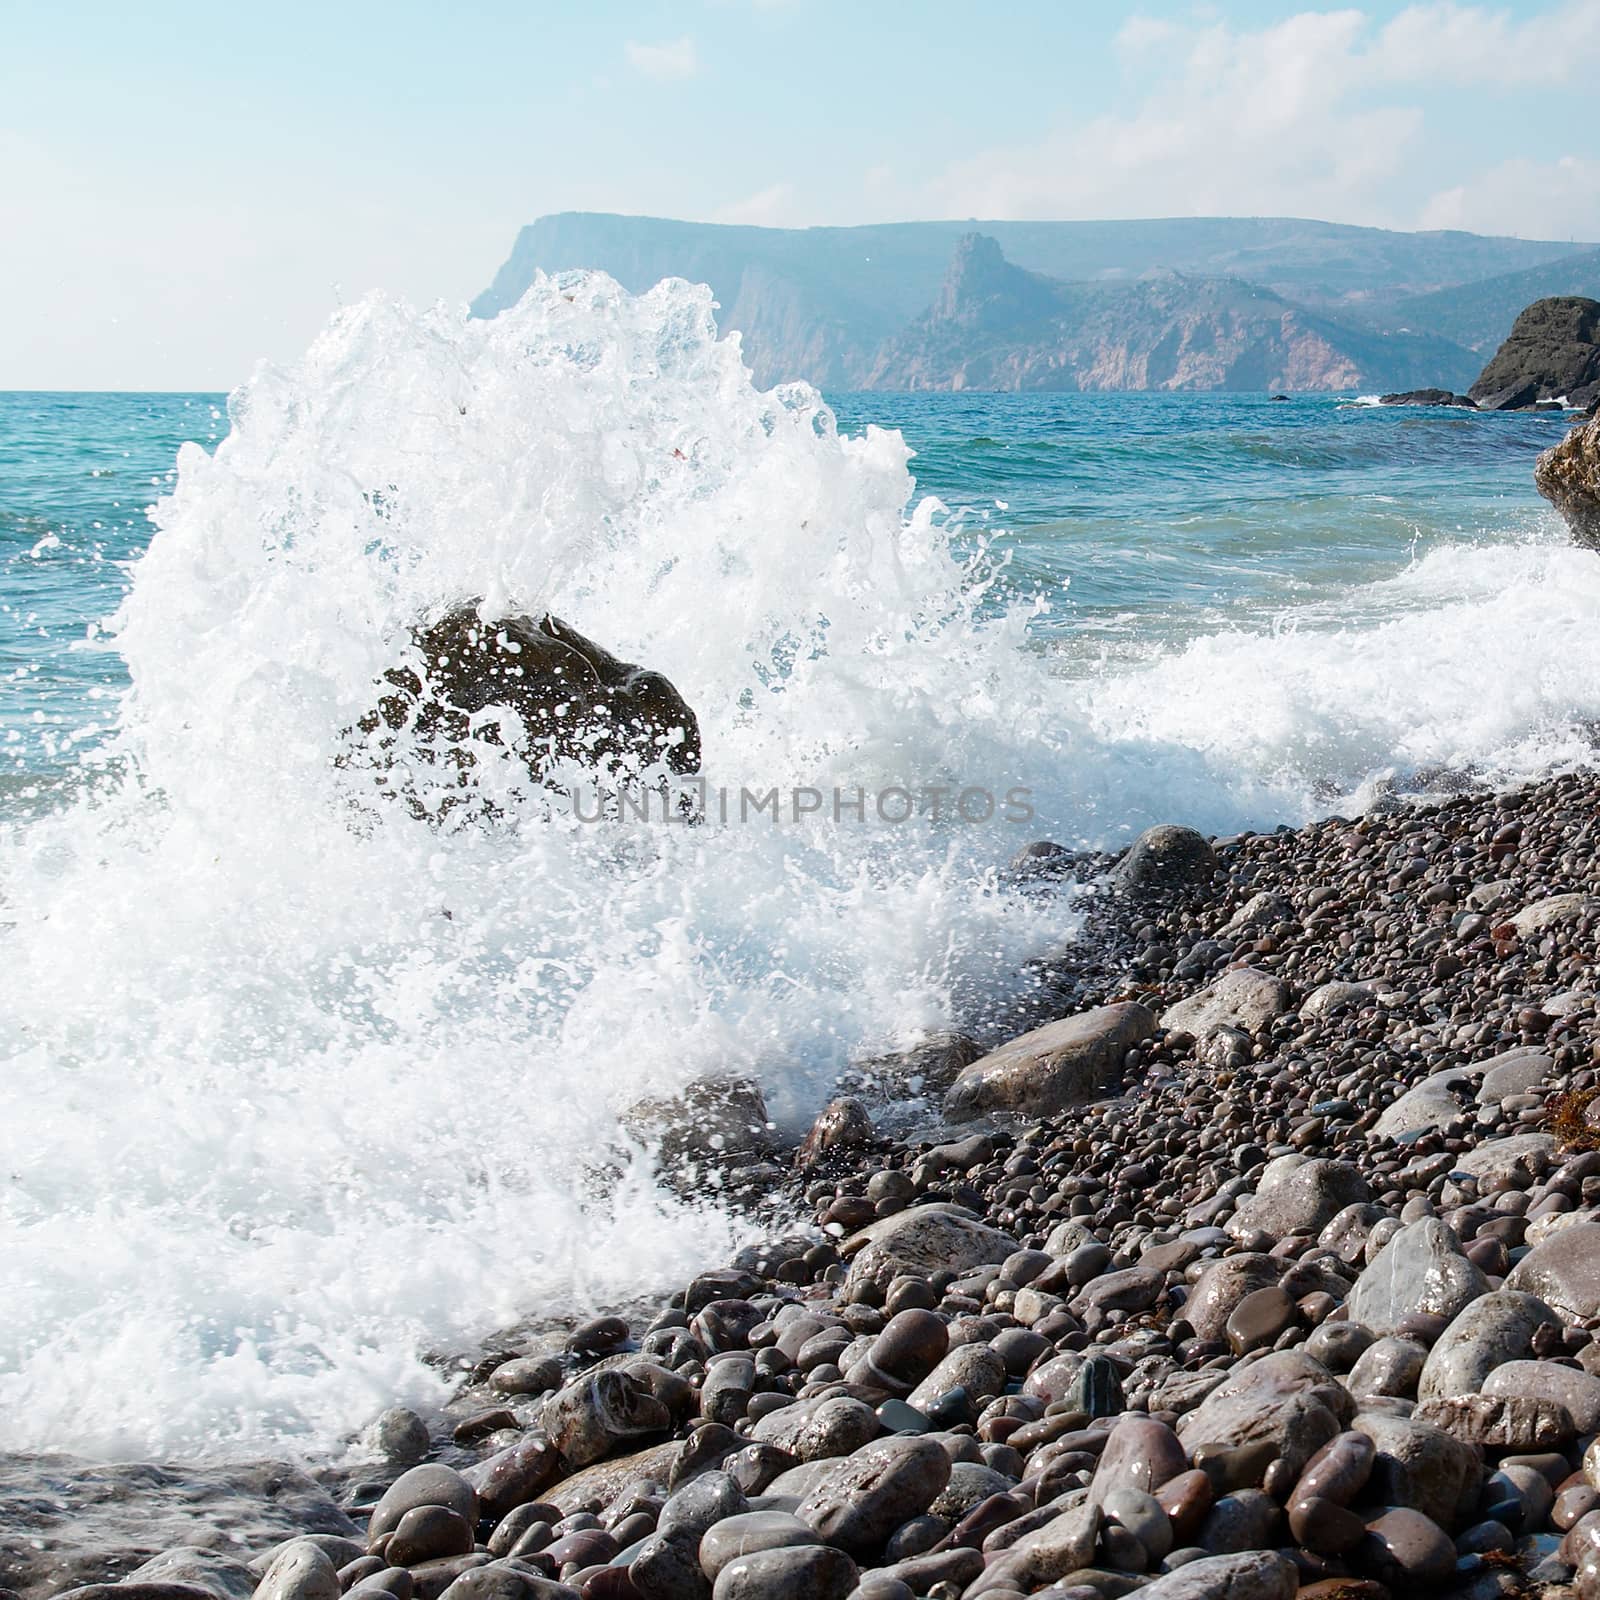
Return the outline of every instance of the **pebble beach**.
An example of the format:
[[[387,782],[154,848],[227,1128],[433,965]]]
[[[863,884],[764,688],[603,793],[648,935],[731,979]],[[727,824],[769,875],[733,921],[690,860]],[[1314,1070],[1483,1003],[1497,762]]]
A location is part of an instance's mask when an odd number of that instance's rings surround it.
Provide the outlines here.
[[[1379,805],[1364,816],[1209,841],[1178,827],[1155,830],[1119,859],[1033,847],[1016,864],[1043,895],[1077,890],[1090,912],[1086,932],[1043,981],[1071,1010],[986,1053],[958,1035],[930,1042],[911,1063],[947,1122],[890,1138],[876,1104],[898,1064],[882,1063],[827,1109],[798,1151],[750,1150],[740,1171],[774,1234],[655,1305],[489,1344],[438,1417],[392,1407],[374,1422],[352,1468],[183,1474],[56,1463],[53,1495],[0,1491],[9,1532],[3,1582],[27,1600],[67,1591],[78,1600],[536,1600],[756,1600],[1050,1595],[1051,1600],[1264,1600],[1600,1594],[1600,1072],[1596,1071],[1597,777],[1578,772],[1511,789]]]

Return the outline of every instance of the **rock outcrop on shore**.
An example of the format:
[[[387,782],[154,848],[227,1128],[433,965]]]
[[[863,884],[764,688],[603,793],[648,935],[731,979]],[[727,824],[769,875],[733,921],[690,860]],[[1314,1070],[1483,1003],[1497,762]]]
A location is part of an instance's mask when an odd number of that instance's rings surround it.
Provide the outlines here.
[[[382,769],[387,767],[399,733],[409,735],[411,754],[427,765],[446,788],[467,786],[483,747],[514,748],[536,781],[543,781],[558,763],[571,762],[603,776],[619,766],[636,770],[657,765],[682,776],[700,769],[701,747],[697,716],[679,691],[663,674],[623,661],[557,617],[518,615],[483,617],[480,602],[470,600],[413,632],[409,656],[383,674],[388,691],[357,725]]]
[[[1578,544],[1600,550],[1600,421],[1579,424],[1557,445],[1539,455],[1535,465],[1535,485],[1562,515]]]
[[[1558,296],[1535,301],[1521,313],[1509,334],[1468,391],[1473,401],[1484,410],[1524,409],[1545,402],[1561,401],[1576,409],[1586,409],[1600,399],[1600,301],[1578,296]]]
[[[0,1582],[41,1598],[75,1571],[124,1583],[75,1591],[84,1600],[502,1600],[741,1600],[745,1597],[1115,1600],[1368,1600],[1600,1595],[1600,1096],[1595,944],[1600,935],[1600,777],[1578,776],[1208,844],[1211,872],[1128,894],[1102,862],[1087,936],[1052,976],[1078,996],[1070,1049],[1029,1049],[1009,1111],[948,1134],[896,1139],[839,1110],[767,1204],[770,1234],[638,1318],[600,1317],[561,1336],[493,1340],[442,1417],[387,1413],[370,1437],[366,1472],[326,1475],[343,1508],[285,1544],[230,1542],[196,1510],[177,1549],[140,1568],[179,1532],[169,1517],[147,1543],[73,1567],[73,1539],[94,1540],[98,1505],[63,1481],[0,1564]],[[1053,1111],[1061,1065],[1087,1103]],[[1090,1037],[1105,1043],[1084,1076],[1075,1067]]]

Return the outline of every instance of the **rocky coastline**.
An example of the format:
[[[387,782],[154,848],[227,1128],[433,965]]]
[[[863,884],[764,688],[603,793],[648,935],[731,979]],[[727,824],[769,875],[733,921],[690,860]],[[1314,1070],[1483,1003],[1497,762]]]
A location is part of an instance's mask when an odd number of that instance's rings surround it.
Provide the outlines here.
[[[1600,1596],[1600,1055],[1594,951],[1600,920],[1600,777],[1571,773],[1506,793],[1476,791],[1225,841],[1164,829],[1114,863],[1036,846],[1016,867],[1043,894],[1068,879],[1095,883],[1082,944],[1040,976],[1060,1015],[986,1055],[959,1038],[934,1042],[911,1063],[952,1119],[943,1132],[896,1136],[869,1097],[895,1074],[870,1071],[784,1162],[757,1162],[775,1235],[644,1311],[490,1343],[441,1417],[386,1411],[366,1437],[366,1467],[311,1475],[286,1467],[198,1472],[0,1459],[0,1583],[31,1600],[70,1591],[79,1600],[448,1600],[994,1597],[1178,1600],[1387,1600],[1416,1592],[1488,1600],[1531,1593]]]

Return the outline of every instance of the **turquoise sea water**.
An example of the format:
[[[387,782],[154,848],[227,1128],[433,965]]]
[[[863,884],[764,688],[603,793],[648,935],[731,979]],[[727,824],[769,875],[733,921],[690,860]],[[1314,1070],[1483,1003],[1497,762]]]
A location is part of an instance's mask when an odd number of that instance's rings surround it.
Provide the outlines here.
[[[1485,547],[1552,535],[1552,519],[1531,485],[1531,460],[1570,424],[1558,415],[1463,416],[1452,411],[1370,407],[1349,396],[1301,395],[1285,403],[1254,395],[844,395],[828,397],[843,431],[896,427],[913,449],[917,493],[936,495],[964,516],[968,544],[982,536],[1010,557],[1004,588],[1049,596],[1052,608],[1034,623],[1042,647],[1084,672],[1107,660],[1141,660],[1214,630],[1352,626],[1429,600],[1370,589],[1437,549]],[[0,667],[8,687],[0,713],[0,767],[10,778],[58,776],[111,727],[127,674],[102,623],[114,614],[152,531],[146,509],[172,486],[177,447],[190,440],[212,450],[228,430],[224,395],[0,393]]]
[[[659,1188],[619,1131],[627,1108],[711,1071],[753,1078],[781,1124],[802,1129],[848,1064],[953,1025],[1004,1038],[1036,958],[1078,935],[1074,898],[1021,891],[1003,869],[1032,838],[1115,847],[1159,820],[1230,832],[1359,808],[1384,789],[1512,781],[1592,758],[1600,705],[1600,557],[1574,548],[1531,490],[1532,460],[1567,420],[1380,409],[1335,396],[834,396],[756,392],[713,324],[710,293],[678,283],[632,298],[604,279],[565,277],[488,323],[371,298],[343,313],[302,361],[220,396],[0,395],[0,1317],[0,1446],[154,1458],[334,1454],[384,1405],[437,1406],[448,1384],[427,1352],[466,1348],[525,1317],[635,1301],[727,1259],[743,1224]],[[733,789],[1025,788],[1032,817],[863,826],[839,816],[613,832],[554,816],[510,760],[480,764],[495,820],[433,826],[381,798],[350,734],[418,613],[468,595],[552,610],[612,649],[667,673],[698,712],[710,780]]]

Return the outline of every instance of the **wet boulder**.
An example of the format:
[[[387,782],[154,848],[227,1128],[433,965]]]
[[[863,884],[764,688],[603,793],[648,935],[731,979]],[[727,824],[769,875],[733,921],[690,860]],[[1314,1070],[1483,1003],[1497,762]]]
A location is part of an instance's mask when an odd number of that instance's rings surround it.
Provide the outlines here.
[[[941,1203],[930,1203],[909,1208],[879,1220],[845,1242],[841,1249],[851,1261],[843,1295],[847,1301],[858,1297],[862,1286],[869,1284],[885,1291],[895,1278],[904,1275],[927,1275],[945,1268],[958,1274],[983,1265],[999,1265],[1018,1248],[1015,1238],[985,1224],[959,1208]]]
[[[1600,420],[1580,423],[1558,444],[1540,454],[1535,463],[1534,480],[1538,491],[1555,506],[1567,524],[1576,543],[1589,548],[1600,548]]]
[[[680,776],[700,770],[701,746],[697,716],[677,688],[661,673],[621,660],[558,617],[518,614],[484,618],[481,601],[470,601],[413,630],[408,652],[382,675],[387,690],[356,726],[380,758],[395,751],[401,731],[409,732],[418,757],[445,786],[465,788],[486,749],[513,750],[540,783],[558,763],[572,762],[603,775],[660,765]]]
[[[1156,1018],[1144,1005],[1125,1001],[1047,1024],[1016,1038],[963,1069],[945,1099],[945,1113],[953,1121],[965,1121],[989,1112],[1006,1111],[1033,1117],[1048,1115],[1097,1097],[1111,1077],[1120,1071],[1128,1051],[1152,1035]]]
[[[1125,892],[1166,891],[1189,891],[1209,885],[1218,871],[1216,856],[1209,841],[1195,829],[1163,823],[1148,829],[1137,838],[1112,871],[1110,882],[1115,889]]]

